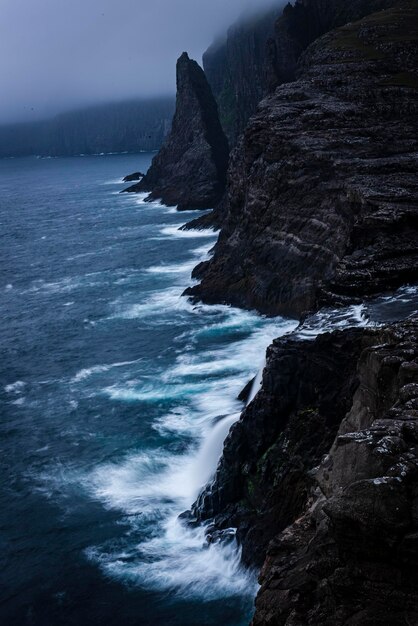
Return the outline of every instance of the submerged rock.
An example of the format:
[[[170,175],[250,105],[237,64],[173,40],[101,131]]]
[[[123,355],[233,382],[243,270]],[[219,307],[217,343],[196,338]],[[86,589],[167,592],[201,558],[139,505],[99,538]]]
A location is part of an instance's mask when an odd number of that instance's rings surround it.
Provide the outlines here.
[[[418,207],[417,196],[418,142],[418,8],[416,2],[404,2],[395,8],[380,12],[331,32],[314,42],[300,58],[298,81],[281,86],[260,104],[258,112],[250,121],[242,139],[232,155],[221,233],[213,259],[198,267],[194,274],[202,282],[187,292],[207,302],[225,302],[274,314],[300,314],[317,303],[340,302],[398,286],[418,279]]]
[[[190,59],[184,52],[177,62],[177,105],[170,134],[160,151],[154,158],[151,167],[143,179],[137,184],[127,189],[128,193],[150,191],[150,199],[161,199],[166,205],[178,205],[179,210],[212,208],[220,199],[225,189],[228,160],[228,144],[219,121],[217,106],[203,71],[196,62]]]

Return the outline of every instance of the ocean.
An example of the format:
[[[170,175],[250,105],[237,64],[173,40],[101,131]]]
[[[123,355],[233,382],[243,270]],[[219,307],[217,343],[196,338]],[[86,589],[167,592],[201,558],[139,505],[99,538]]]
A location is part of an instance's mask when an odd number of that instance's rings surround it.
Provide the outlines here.
[[[258,387],[266,348],[271,340],[295,329],[296,320],[268,317],[226,306],[195,305],[180,294],[192,283],[191,271],[198,262],[209,257],[217,236],[213,231],[183,231],[178,228],[197,213],[179,213],[156,202],[146,204],[144,195],[120,194],[123,175],[149,167],[151,154],[42,159],[28,158],[0,160],[1,275],[0,280],[1,349],[0,374],[0,624],[7,626],[113,625],[238,626],[250,623],[257,586],[256,573],[241,568],[239,545],[206,544],[203,528],[189,528],[178,520],[213,474],[227,433],[244,406],[236,397],[247,382],[257,374],[254,393]],[[297,336],[308,340],[329,329],[401,319],[418,308],[417,288],[405,287],[394,294],[342,310],[325,310],[307,319]]]
[[[27,158],[0,160],[1,236],[1,384],[0,623],[5,624],[87,624],[242,625],[250,620],[256,586],[255,575],[240,568],[238,546],[206,545],[203,529],[187,529],[176,518],[189,507],[215,470],[224,438],[243,406],[236,397],[263,362],[264,351],[271,339],[295,327],[294,320],[272,319],[225,306],[192,305],[181,293],[191,283],[191,268],[209,255],[217,233],[178,231],[179,227],[197,213],[179,213],[158,203],[144,203],[144,196],[118,193],[125,187],[121,178],[132,171],[147,170],[152,154],[45,159]]]

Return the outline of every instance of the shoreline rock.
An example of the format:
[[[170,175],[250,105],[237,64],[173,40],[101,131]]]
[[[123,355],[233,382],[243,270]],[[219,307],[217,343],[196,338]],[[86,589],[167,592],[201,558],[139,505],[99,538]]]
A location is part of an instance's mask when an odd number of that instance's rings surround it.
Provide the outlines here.
[[[135,172],[131,174],[126,176],[123,178],[123,182],[129,182],[138,181],[144,177],[144,174],[140,172]]]
[[[261,389],[230,431],[214,481],[200,495],[192,510],[194,519],[200,521],[213,520],[208,532],[211,537],[222,536],[223,531],[235,526],[245,564],[262,567],[253,626],[268,624],[306,626],[329,625],[400,624],[416,623],[418,614],[418,315],[405,321],[378,328],[355,328],[320,335],[313,341],[285,337],[274,341],[268,351]]]
[[[219,121],[217,106],[203,71],[195,61],[189,59],[187,53],[183,53],[177,62],[177,104],[170,134],[160,151],[154,158],[150,168],[144,178],[138,183],[128,188],[124,192],[150,192],[149,199],[161,199],[164,204],[171,206],[177,205],[178,210],[207,209],[216,205],[222,197],[225,187],[229,151],[227,141]]]
[[[376,624],[405,625],[418,622],[418,518],[417,514],[418,472],[418,317],[377,331],[371,345],[363,350],[357,362],[358,385],[350,411],[342,422],[333,445],[317,469],[312,467],[313,486],[306,499],[304,512],[289,526],[281,531],[270,544],[260,577],[261,587],[257,599],[253,626],[268,624],[283,625],[291,623],[309,626],[326,623],[331,626]]]
[[[343,302],[418,280],[418,184],[416,174],[418,167],[418,32],[410,25],[418,22],[418,10],[416,2],[405,2],[394,8],[372,15],[331,32],[314,42],[300,58],[298,80],[279,87],[274,94],[260,103],[258,112],[250,121],[243,137],[231,156],[227,197],[223,206],[222,228],[213,259],[195,269],[194,275],[202,282],[185,293],[209,303],[227,303],[245,308],[256,308],[266,314],[298,315],[318,305]]]

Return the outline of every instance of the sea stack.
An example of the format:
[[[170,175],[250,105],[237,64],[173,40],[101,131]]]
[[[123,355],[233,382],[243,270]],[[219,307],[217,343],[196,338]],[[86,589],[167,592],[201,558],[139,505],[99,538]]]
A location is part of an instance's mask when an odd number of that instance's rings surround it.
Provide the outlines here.
[[[139,183],[128,188],[127,192],[150,192],[149,199],[160,199],[167,205],[177,205],[179,210],[212,208],[218,203],[225,189],[229,150],[227,141],[219,120],[217,105],[203,71],[195,61],[190,59],[187,53],[183,53],[177,61],[177,90],[176,109],[170,134],[160,151],[154,158],[148,173]]]

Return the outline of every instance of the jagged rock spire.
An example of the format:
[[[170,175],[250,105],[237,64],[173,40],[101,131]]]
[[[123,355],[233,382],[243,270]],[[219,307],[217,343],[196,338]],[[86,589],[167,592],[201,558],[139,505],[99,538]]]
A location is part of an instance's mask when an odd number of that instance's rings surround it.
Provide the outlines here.
[[[228,144],[219,120],[217,105],[205,75],[199,65],[184,52],[177,61],[177,92],[176,109],[171,132],[143,180],[126,191],[150,191],[150,198],[161,198],[167,205],[178,205],[179,210],[211,208],[219,201],[225,188],[228,159]]]

